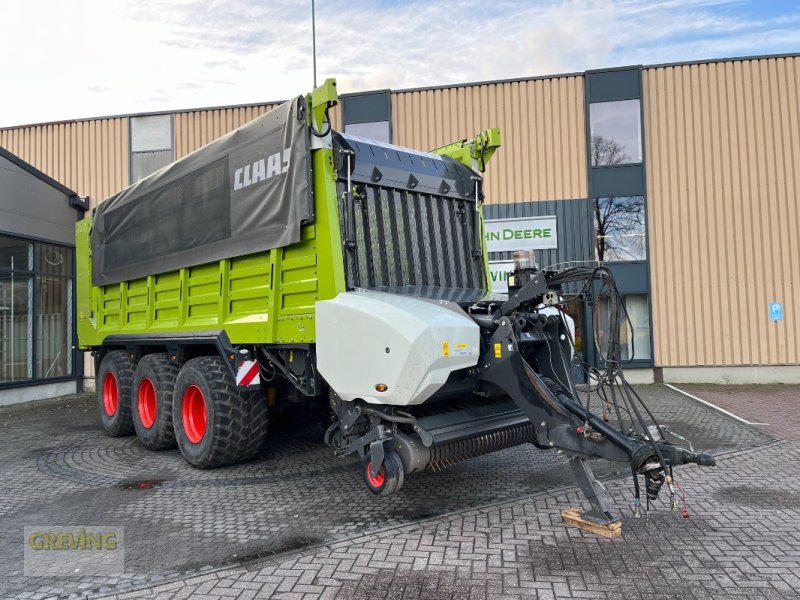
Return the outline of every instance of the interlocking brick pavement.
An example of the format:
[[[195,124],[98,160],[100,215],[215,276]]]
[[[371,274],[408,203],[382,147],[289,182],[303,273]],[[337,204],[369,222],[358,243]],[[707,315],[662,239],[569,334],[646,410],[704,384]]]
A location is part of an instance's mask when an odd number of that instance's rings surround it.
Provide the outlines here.
[[[620,479],[607,485],[617,508],[624,514],[622,539],[608,540],[562,526],[559,509],[583,502],[575,488],[492,506],[323,547],[308,552],[115,596],[120,600],[128,598],[309,598],[611,598],[800,598],[800,449],[786,441],[725,456],[714,471],[691,467],[681,471],[680,485],[689,492],[690,519],[686,520],[663,506],[640,520],[630,517],[628,483]]]
[[[0,411],[0,476],[22,493],[1,492],[0,537],[14,541],[22,524],[49,519],[118,518],[130,536],[132,575],[117,579],[29,580],[12,574],[16,564],[13,551],[0,550],[0,595],[36,598],[75,592],[119,598],[250,598],[254,597],[425,598],[630,598],[796,597],[800,559],[798,449],[791,439],[776,441],[660,386],[641,388],[658,416],[674,430],[692,438],[697,448],[723,450],[758,447],[724,455],[717,469],[683,468],[676,475],[687,494],[692,517],[687,521],[661,505],[645,519],[631,518],[629,480],[605,479],[613,503],[624,516],[622,539],[602,540],[562,526],[559,510],[584,502],[558,456],[523,446],[468,462],[444,472],[411,479],[398,496],[376,500],[361,488],[354,462],[334,460],[327,449],[300,432],[278,434],[272,451],[255,463],[206,473],[186,468],[173,453],[145,453],[132,438],[112,440],[98,434],[90,418],[92,408],[78,402],[70,409]],[[261,554],[280,553],[272,559],[243,560]],[[199,568],[236,563],[240,565],[220,570]],[[152,487],[137,488],[146,476]]]
[[[770,385],[746,385],[724,386],[679,384],[678,388],[735,414],[748,421],[761,424],[760,428],[774,436],[786,439],[797,437],[797,430],[800,420],[798,409],[800,402],[800,394],[797,386],[776,384]]]
[[[681,469],[676,480],[688,494],[689,520],[661,504],[644,519],[631,517],[629,482],[621,479],[607,483],[608,491],[623,519],[623,537],[613,541],[562,526],[559,509],[584,503],[576,489],[570,488],[472,510],[264,562],[208,574],[203,578],[120,594],[115,598],[317,598],[679,598],[799,598],[800,590],[800,451],[793,431],[800,421],[792,407],[800,397],[797,386],[776,389],[754,387],[693,390],[699,396],[723,405],[709,390],[725,396],[725,408],[737,413],[746,406],[754,410],[746,416],[780,423],[770,429],[784,439],[753,449],[725,454],[713,470],[692,466]],[[769,398],[780,398],[772,410]]]

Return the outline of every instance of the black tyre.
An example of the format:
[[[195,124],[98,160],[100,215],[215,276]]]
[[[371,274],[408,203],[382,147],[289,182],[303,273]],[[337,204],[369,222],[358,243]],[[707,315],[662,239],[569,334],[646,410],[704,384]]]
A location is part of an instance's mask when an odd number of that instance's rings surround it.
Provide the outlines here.
[[[200,357],[188,361],[181,369],[178,375],[173,396],[173,423],[178,446],[188,463],[198,468],[212,468],[243,461],[253,457],[259,450],[266,434],[267,424],[267,411],[266,400],[262,394],[240,392],[222,359],[215,357]]]
[[[401,460],[398,454],[391,450],[385,451],[384,460],[379,470],[377,475],[373,476],[371,472],[371,456],[369,452],[365,458],[362,470],[366,486],[374,495],[387,496],[396,492],[401,488],[404,482],[404,468]]]
[[[173,396],[176,380],[180,370],[180,364],[170,359],[167,354],[158,353],[144,356],[139,362],[135,371],[132,390],[132,416],[136,435],[145,447],[152,450],[157,450],[175,447],[176,443],[172,414],[173,406]]]
[[[128,354],[124,351],[111,351],[105,355],[98,370],[96,381],[96,392],[98,403],[98,411],[102,427],[107,434],[114,437],[129,435],[135,432],[131,412],[131,402],[135,364]]]
[[[248,435],[248,441],[242,453],[240,461],[246,461],[256,457],[264,446],[269,423],[269,410],[265,393],[259,386],[256,391],[248,392],[239,392],[245,401],[250,407],[250,414],[249,419],[250,431]]]

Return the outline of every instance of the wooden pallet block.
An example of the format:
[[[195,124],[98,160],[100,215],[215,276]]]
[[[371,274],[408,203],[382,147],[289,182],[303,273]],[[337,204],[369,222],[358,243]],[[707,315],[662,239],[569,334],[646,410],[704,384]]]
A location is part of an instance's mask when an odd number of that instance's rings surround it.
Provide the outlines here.
[[[618,520],[606,525],[602,525],[592,521],[584,519],[579,509],[563,509],[561,515],[565,526],[572,526],[592,534],[612,539],[619,537],[622,532],[622,523]]]

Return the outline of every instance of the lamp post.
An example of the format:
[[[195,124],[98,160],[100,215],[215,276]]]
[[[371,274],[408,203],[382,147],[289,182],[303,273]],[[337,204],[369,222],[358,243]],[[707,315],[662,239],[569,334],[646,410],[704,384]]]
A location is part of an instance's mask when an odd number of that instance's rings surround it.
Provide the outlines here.
[[[313,71],[313,88],[316,89],[317,85],[317,79],[316,56],[316,46],[315,23],[315,0],[311,0],[312,14],[312,49]]]

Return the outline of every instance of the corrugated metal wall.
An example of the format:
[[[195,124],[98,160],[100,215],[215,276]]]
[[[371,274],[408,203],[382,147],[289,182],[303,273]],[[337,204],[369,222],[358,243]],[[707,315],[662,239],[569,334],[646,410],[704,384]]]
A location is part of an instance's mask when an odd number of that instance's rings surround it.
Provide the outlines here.
[[[790,57],[644,68],[644,106],[656,364],[660,366],[763,364],[799,364],[800,247],[796,233],[800,227],[800,182],[800,58]],[[502,130],[503,148],[489,165],[487,194],[490,204],[587,198],[583,76],[564,77],[392,93],[393,142],[426,150],[498,125]],[[91,195],[93,204],[119,191],[128,184],[128,118],[123,117],[0,129],[0,144],[82,195]],[[177,112],[174,123],[176,159],[270,109],[271,105],[260,104],[246,107]],[[768,302],[784,302],[784,322],[768,322]],[[341,128],[340,112],[333,109],[334,127]]]
[[[0,130],[0,145],[82,196],[89,195],[93,206],[128,185],[128,119],[123,117],[56,123],[5,129]]]
[[[396,144],[424,150],[440,146],[460,139],[469,138],[483,129],[497,127],[501,128],[502,148],[487,167],[487,203],[498,203],[585,198],[587,193],[583,76],[565,76],[556,78],[393,93],[392,117],[393,139]]]
[[[176,160],[248,122],[277,106],[276,104],[260,104],[260,105],[180,112],[174,114],[174,147]]]
[[[433,90],[392,93],[393,135],[395,144],[428,149],[470,136],[487,127],[501,127],[504,147],[490,163],[488,174],[488,202],[495,203],[581,198],[586,196],[586,177],[583,90],[583,78],[578,75],[554,78]],[[91,195],[93,205],[128,186],[128,117],[40,125],[0,130],[0,144],[82,195]],[[174,114],[174,152],[177,159],[273,108],[276,104],[258,104],[238,107],[178,112]],[[341,111],[336,107],[330,113],[335,128],[341,130]]]
[[[339,104],[332,108],[329,113],[329,118],[331,119],[333,130],[343,132],[344,128],[342,118],[341,104]]]
[[[649,221],[656,365],[663,366],[797,364],[800,360],[800,249],[797,232],[800,226],[800,61],[797,57],[736,61],[645,69],[644,78]],[[783,302],[784,321],[769,322],[768,302]]]

